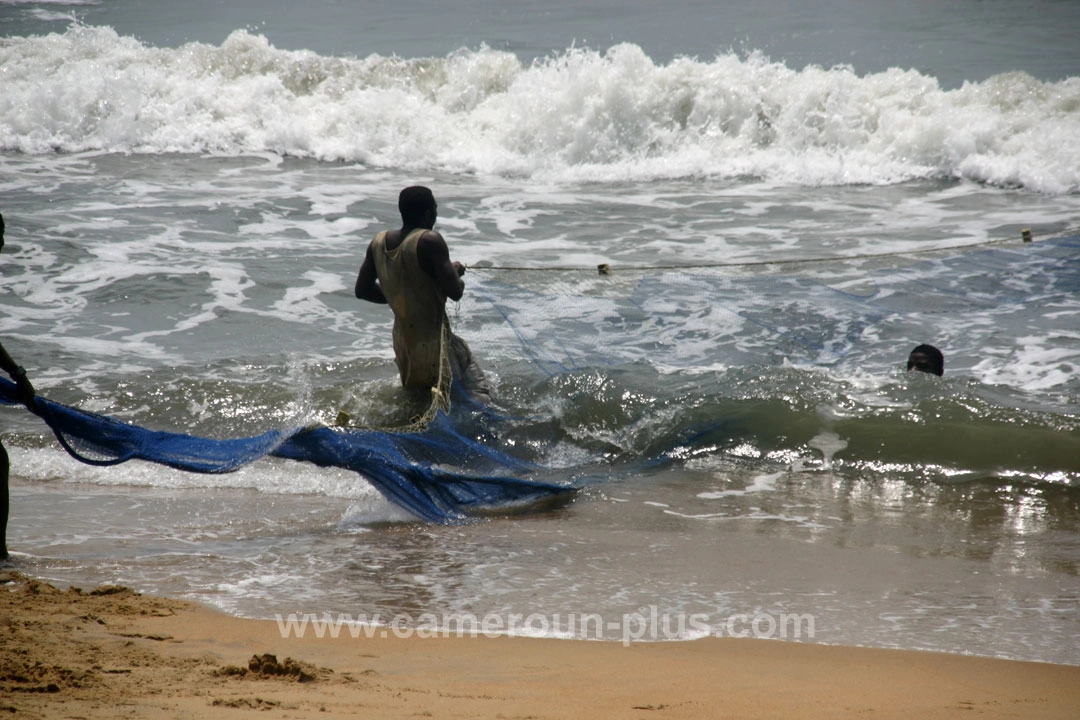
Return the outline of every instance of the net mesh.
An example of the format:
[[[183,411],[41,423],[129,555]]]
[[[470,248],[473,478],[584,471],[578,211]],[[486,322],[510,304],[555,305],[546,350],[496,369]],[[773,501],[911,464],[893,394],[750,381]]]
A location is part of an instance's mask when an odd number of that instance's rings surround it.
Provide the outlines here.
[[[441,375],[427,410],[401,428],[371,428],[311,426],[295,430],[272,430],[256,436],[233,439],[214,439],[179,433],[156,431],[38,397],[34,400],[34,412],[47,423],[65,451],[85,464],[108,466],[139,459],[186,471],[201,473],[229,473],[266,456],[309,462],[321,467],[343,468],[359,473],[388,499],[423,520],[440,523],[461,522],[478,515],[513,512],[564,501],[576,491],[573,486],[530,479],[539,467],[471,437],[479,433],[461,431],[471,423],[472,412],[451,419],[451,396],[468,400],[468,393],[452,379],[448,354],[450,329],[448,321],[443,325]],[[7,404],[18,404],[17,386],[6,378],[0,378],[0,400]]]
[[[926,327],[926,317],[942,315],[955,319],[974,313],[1026,314],[1046,327],[1053,322],[1039,315],[1039,305],[1048,306],[1057,298],[1074,298],[1080,286],[1080,236],[1073,235],[1030,243],[941,250],[909,256],[833,258],[823,272],[817,260],[747,266],[673,267],[612,267],[603,275],[594,268],[530,269],[520,268],[470,268],[483,279],[473,281],[456,322],[484,356],[521,357],[544,377],[587,368],[640,361],[674,367],[758,364],[786,359],[829,366],[850,357],[863,361],[878,361],[868,353],[906,354],[910,347],[867,348],[867,338],[882,326],[902,327],[918,336],[937,334],[939,327]]]

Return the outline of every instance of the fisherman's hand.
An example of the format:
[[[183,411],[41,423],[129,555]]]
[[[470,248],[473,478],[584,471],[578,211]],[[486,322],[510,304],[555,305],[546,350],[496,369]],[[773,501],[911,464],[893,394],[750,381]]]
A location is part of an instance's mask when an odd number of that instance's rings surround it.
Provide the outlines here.
[[[27,377],[24,370],[20,367],[17,372],[12,375],[16,382],[19,399],[29,410],[34,411],[34,400],[36,392],[32,384]]]
[[[458,261],[454,261],[453,265],[459,277],[463,276],[466,271],[466,266]]]

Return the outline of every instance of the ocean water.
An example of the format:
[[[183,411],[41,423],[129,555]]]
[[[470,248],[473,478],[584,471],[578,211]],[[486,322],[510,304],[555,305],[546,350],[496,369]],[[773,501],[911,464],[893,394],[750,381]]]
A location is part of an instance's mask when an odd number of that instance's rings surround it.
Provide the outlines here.
[[[540,463],[539,477],[582,487],[572,503],[449,527],[416,522],[355,474],[269,458],[226,475],[196,475],[137,462],[101,469],[69,459],[38,419],[17,408],[3,409],[3,435],[14,465],[8,542],[18,568],[60,584],[118,583],[204,602],[240,616],[442,617],[457,612],[519,623],[517,633],[594,637],[571,618],[601,617],[603,639],[667,640],[741,632],[790,641],[909,648],[1078,664],[1080,640],[1080,55],[1073,36],[1080,16],[1076,3],[779,3],[432,3],[403,10],[390,3],[272,3],[0,2],[0,209],[7,221],[0,335],[45,397],[151,428],[224,438],[332,420],[344,408],[359,422],[383,425],[400,410],[387,309],[355,300],[351,286],[368,240],[396,223],[399,188],[420,182],[434,188],[452,256],[468,264],[466,296],[450,315],[495,384],[495,409],[508,420],[498,446]],[[904,373],[907,351],[925,341],[946,351],[944,378]],[[813,618],[813,632],[783,633],[785,617]]]

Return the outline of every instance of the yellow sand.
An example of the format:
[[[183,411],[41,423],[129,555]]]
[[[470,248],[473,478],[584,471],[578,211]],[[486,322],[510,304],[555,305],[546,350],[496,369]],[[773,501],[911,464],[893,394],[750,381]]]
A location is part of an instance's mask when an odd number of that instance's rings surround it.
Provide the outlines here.
[[[188,602],[140,595],[124,588],[60,590],[12,571],[0,571],[0,718],[415,718],[735,718],[966,718],[1080,719],[1080,668],[930,653],[837,647],[775,641],[727,639],[631,644],[516,638],[353,638],[345,631],[337,638],[283,639],[276,622],[237,619]]]

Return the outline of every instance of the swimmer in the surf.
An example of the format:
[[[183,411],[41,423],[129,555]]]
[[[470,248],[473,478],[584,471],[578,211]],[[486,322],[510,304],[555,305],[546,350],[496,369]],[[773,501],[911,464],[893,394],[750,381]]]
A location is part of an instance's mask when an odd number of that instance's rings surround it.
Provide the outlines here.
[[[934,346],[927,344],[920,344],[910,352],[907,362],[907,370],[910,371],[914,370],[939,376],[942,376],[944,371],[944,360],[942,352]]]
[[[430,189],[422,186],[411,186],[401,191],[398,205],[402,220],[402,228],[378,233],[368,247],[355,284],[356,298],[389,305],[394,313],[393,346],[402,385],[407,388],[430,388],[438,385],[443,325],[447,322],[445,304],[448,298],[457,301],[463,296],[465,284],[462,277],[467,269],[462,263],[450,259],[448,247],[442,235],[433,229],[437,215],[437,203]],[[449,332],[450,345],[448,351],[452,377],[460,382],[471,398],[484,402],[489,401],[491,394],[487,379],[473,358],[467,342]]]

